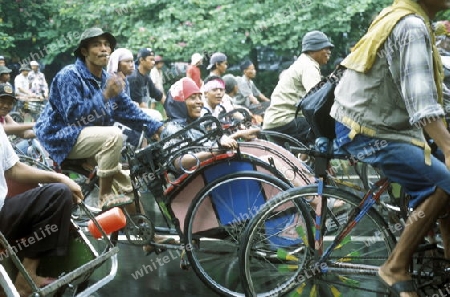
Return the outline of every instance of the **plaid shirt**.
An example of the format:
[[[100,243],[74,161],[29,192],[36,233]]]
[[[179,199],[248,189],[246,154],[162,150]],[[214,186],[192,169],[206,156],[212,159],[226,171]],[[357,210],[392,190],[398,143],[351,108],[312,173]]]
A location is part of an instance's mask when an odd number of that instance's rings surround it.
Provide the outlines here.
[[[384,55],[388,62],[393,79],[398,89],[404,100],[407,111],[410,117],[410,125],[423,125],[428,123],[427,119],[442,117],[444,116],[444,111],[441,105],[437,103],[438,99],[437,91],[435,85],[433,71],[433,62],[431,44],[428,32],[425,27],[422,20],[414,16],[410,16],[399,22],[388,38],[383,50],[377,55]]]

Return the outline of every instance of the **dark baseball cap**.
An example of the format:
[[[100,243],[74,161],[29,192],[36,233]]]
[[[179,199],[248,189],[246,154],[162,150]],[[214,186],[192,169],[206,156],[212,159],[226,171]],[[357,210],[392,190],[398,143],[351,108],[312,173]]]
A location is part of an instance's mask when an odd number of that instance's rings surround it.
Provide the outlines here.
[[[81,53],[81,48],[86,47],[90,40],[96,37],[103,36],[109,41],[111,48],[112,52],[113,51],[117,43],[115,38],[111,33],[103,31],[101,28],[97,28],[93,27],[95,28],[90,28],[85,30],[82,34],[80,38],[78,47],[77,48],[74,52],[75,57],[83,58],[82,54]]]
[[[12,72],[13,71],[5,66],[0,66],[0,74],[4,74],[5,73],[7,74]]]
[[[242,62],[240,66],[241,71],[242,71],[246,70],[249,66],[253,65],[253,61],[252,63],[250,60],[246,60]]]
[[[155,56],[155,52],[150,48],[141,48],[138,52],[137,56],[138,60],[140,58],[146,58],[148,56]]]
[[[0,83],[0,97],[10,97],[16,100],[15,94],[13,88],[10,84]]]
[[[207,67],[208,71],[209,70],[217,63],[220,63],[226,61],[227,61],[227,56],[224,54],[220,52],[216,52],[210,57],[210,61],[208,66]]]

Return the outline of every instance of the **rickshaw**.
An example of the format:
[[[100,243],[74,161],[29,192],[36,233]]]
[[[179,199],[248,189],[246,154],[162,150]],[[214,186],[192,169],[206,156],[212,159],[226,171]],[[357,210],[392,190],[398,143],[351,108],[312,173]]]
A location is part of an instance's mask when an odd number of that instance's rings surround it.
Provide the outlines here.
[[[8,241],[0,231],[0,296],[15,297],[20,296],[13,282],[18,272],[22,274],[29,284],[33,292],[30,296],[36,297],[42,296],[72,296],[87,297],[113,280],[118,270],[118,263],[117,254],[120,249],[116,246],[119,232],[113,232],[109,238],[92,213],[82,203],[78,205],[92,221],[101,235],[100,240],[92,241],[72,219],[70,230],[70,242],[68,252],[64,257],[48,256],[41,259],[37,274],[55,278],[55,281],[40,289],[29,275],[22,264],[20,251]],[[8,192],[7,199],[26,190],[40,185],[11,182],[7,180],[8,186]],[[98,280],[93,283],[90,278],[99,267],[103,267]]]
[[[276,195],[292,187],[295,182],[297,186],[309,184],[313,177],[304,164],[288,151],[272,143],[262,140],[241,143],[236,151],[228,151],[218,146],[208,145],[218,141],[223,134],[222,124],[213,116],[204,116],[173,135],[137,151],[130,151],[126,153],[133,185],[137,188],[144,186],[152,193],[167,225],[167,232],[180,235],[181,245],[167,245],[154,243],[151,239],[155,232],[161,233],[164,228],[156,225],[140,213],[130,217],[133,223],[127,232],[133,241],[151,245],[161,249],[173,248],[182,250],[181,267],[186,269],[191,267],[202,281],[214,291],[224,296],[245,296],[239,278],[238,252],[241,234],[247,223],[267,201]],[[191,168],[184,168],[181,175],[173,169],[173,161],[182,156],[195,156],[196,152],[213,152],[213,157],[203,161],[197,159],[196,165]],[[203,132],[203,137],[192,139],[184,137],[188,129],[197,129]],[[139,207],[138,200],[135,208]]]

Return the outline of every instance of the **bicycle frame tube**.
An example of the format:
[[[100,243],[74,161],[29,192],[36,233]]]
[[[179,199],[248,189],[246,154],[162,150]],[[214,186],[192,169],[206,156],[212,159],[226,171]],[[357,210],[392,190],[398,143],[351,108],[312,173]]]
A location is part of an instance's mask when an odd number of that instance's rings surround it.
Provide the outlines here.
[[[321,232],[322,228],[318,230],[316,228],[316,255],[320,256],[319,262],[322,263],[326,261],[333,251],[344,239],[351,232],[354,227],[367,213],[374,204],[379,202],[381,194],[387,190],[389,183],[387,179],[383,178],[376,182],[367,193],[366,193],[358,207],[354,208],[351,213],[351,215],[346,224],[341,230],[334,240],[324,253],[322,252],[323,242],[323,235]],[[319,179],[318,192],[322,201],[325,200],[325,208],[326,206],[326,199],[323,199],[323,188],[324,184],[323,179]],[[324,225],[326,217],[326,212],[324,216],[316,215],[316,227]],[[321,210],[324,211],[324,207],[322,202]]]

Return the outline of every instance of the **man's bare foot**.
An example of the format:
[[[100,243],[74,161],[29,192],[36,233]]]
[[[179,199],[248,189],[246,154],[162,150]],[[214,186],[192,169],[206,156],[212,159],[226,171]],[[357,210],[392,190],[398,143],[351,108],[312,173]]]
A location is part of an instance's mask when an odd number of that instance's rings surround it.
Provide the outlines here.
[[[399,273],[395,274],[395,275],[390,272],[389,269],[384,266],[381,266],[378,271],[379,276],[387,285],[391,287],[395,284],[398,284],[399,282],[408,281],[412,281],[411,276],[407,273]],[[419,296],[416,291],[406,291],[406,292],[402,290],[402,292],[398,294],[401,297],[419,297]]]

